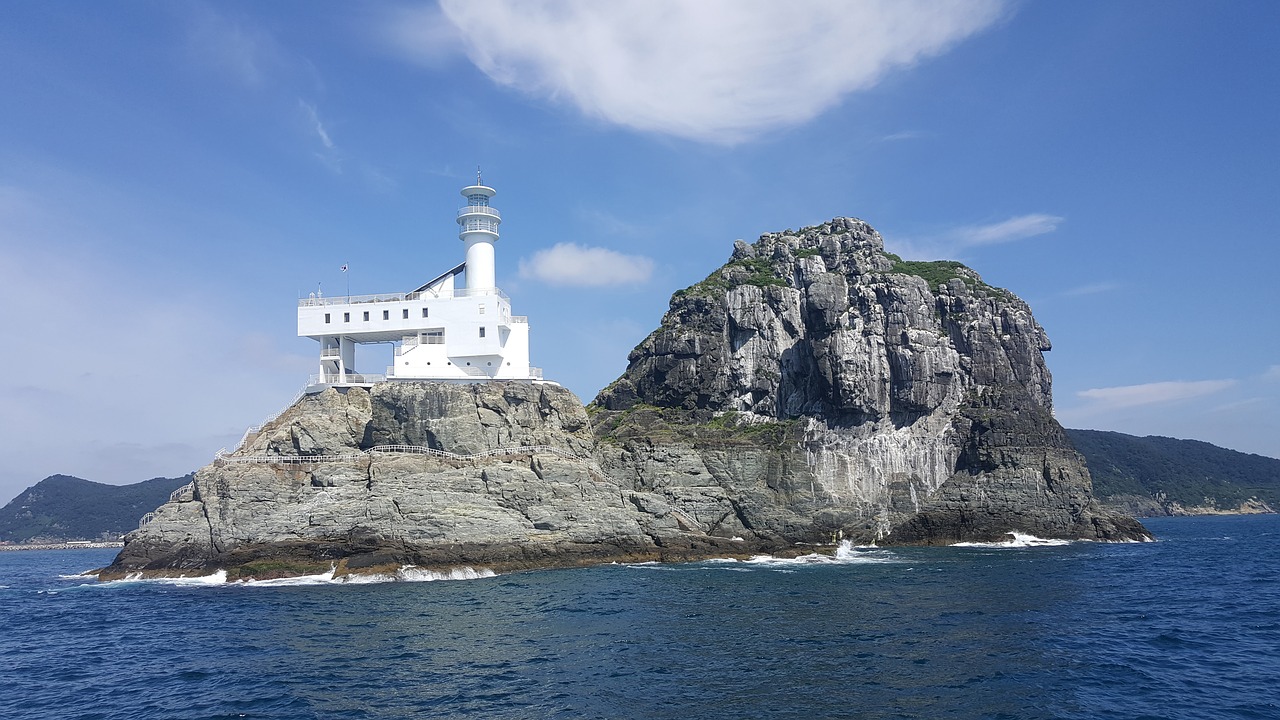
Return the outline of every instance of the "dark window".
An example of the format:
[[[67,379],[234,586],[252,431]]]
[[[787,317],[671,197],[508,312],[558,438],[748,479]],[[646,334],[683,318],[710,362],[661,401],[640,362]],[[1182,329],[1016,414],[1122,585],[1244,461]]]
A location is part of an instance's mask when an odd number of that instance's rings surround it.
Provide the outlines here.
[[[370,318],[370,314],[368,311],[364,311],[366,312],[363,312],[363,320],[367,322]]]
[[[409,309],[405,309],[401,312],[403,312],[402,319],[408,319],[409,317]]]
[[[329,313],[325,313],[324,316],[324,322],[328,325],[331,321],[331,316]]]
[[[389,310],[384,310],[383,313],[383,320],[389,320]]]
[[[344,312],[344,322],[350,322],[350,313],[348,312]]]
[[[428,308],[424,307],[423,309],[422,307],[422,317],[427,319],[428,315]]]
[[[483,338],[485,337],[486,329],[485,327],[480,327],[479,330],[479,337]]]

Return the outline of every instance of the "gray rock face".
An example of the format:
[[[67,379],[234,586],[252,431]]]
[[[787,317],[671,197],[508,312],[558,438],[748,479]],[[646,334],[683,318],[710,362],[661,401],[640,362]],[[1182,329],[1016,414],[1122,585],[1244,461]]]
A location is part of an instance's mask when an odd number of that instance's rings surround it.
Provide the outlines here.
[[[700,283],[676,294],[661,326],[630,354],[628,371],[595,399],[597,431],[608,470],[675,498],[688,478],[709,478],[728,495],[714,510],[704,498],[689,506],[709,516],[717,512],[737,518],[735,531],[794,540],[821,541],[840,535],[866,541],[928,543],[997,539],[1014,530],[1052,538],[1143,539],[1150,536],[1135,520],[1101,508],[1092,498],[1087,470],[1052,416],[1051,378],[1042,355],[1051,345],[1025,303],[1010,293],[984,284],[976,273],[956,263],[904,263],[884,252],[882,238],[862,221],[844,218],[799,232],[765,234],[753,245],[737,242],[730,262]],[[720,462],[724,447],[735,446],[733,467]]]
[[[262,577],[324,571],[337,564],[343,571],[409,565],[442,569],[466,565],[507,568],[559,565],[614,559],[665,559],[744,552],[743,543],[682,531],[670,508],[606,475],[591,456],[595,444],[584,408],[575,395],[557,386],[515,383],[457,384],[419,382],[378,384],[371,389],[329,389],[302,399],[237,452],[200,470],[191,485],[179,491],[138,530],[127,536],[124,549],[103,578],[140,571],[164,574],[229,569],[232,575]],[[381,445],[415,445],[467,456],[523,445],[540,449],[466,460],[425,454],[362,452]]]

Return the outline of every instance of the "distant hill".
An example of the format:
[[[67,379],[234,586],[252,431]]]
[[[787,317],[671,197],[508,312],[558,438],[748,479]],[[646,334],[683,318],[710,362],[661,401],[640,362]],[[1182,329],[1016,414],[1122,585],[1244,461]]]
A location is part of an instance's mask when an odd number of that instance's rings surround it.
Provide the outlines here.
[[[1280,460],[1226,449],[1205,442],[1154,436],[1140,437],[1115,432],[1073,429],[1067,431],[1074,445],[1086,458],[1096,496],[1105,503],[1141,516],[1222,512],[1255,512],[1280,508]],[[1248,502],[1255,498],[1268,507]]]
[[[136,527],[141,517],[167,501],[171,492],[191,481],[192,475],[176,478],[157,478],[129,485],[114,486],[63,475],[53,475],[30,487],[0,510],[0,541],[19,542],[101,539],[104,535],[113,540]]]

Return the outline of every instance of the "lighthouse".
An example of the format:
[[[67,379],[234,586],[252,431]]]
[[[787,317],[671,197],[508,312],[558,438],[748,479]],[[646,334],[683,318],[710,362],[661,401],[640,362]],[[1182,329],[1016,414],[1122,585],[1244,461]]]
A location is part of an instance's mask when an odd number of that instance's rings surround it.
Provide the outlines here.
[[[298,335],[319,341],[319,371],[308,386],[312,391],[332,386],[369,386],[378,382],[402,380],[433,380],[455,382],[519,381],[543,382],[541,369],[529,365],[529,318],[512,314],[510,299],[495,283],[495,244],[499,237],[500,213],[489,204],[496,191],[483,183],[477,171],[476,183],[460,190],[468,204],[457,212],[458,236],[464,246],[465,260],[410,292],[358,296],[310,297],[298,301]],[[356,347],[365,344],[392,344],[394,362],[382,372],[373,373],[356,369]],[[456,287],[456,279],[465,273],[465,287]]]
[[[457,222],[460,227],[459,238],[463,241],[465,250],[465,279],[467,291],[477,293],[493,290],[495,286],[495,253],[494,244],[499,238],[500,213],[490,205],[490,199],[497,193],[493,188],[483,185],[478,171],[476,184],[462,189],[461,193],[467,200],[467,206],[458,211]]]

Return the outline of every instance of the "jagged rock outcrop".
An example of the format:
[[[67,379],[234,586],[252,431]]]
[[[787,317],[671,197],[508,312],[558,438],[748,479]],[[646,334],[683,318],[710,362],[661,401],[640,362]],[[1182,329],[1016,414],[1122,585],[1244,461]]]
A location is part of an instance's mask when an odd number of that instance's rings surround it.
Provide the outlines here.
[[[764,235],[753,245],[737,242],[730,262],[702,282],[675,294],[661,326],[630,354],[628,370],[586,409],[572,393],[552,384],[393,382],[306,395],[234,453],[202,469],[133,534],[103,578],[138,572],[168,574],[228,570],[231,577],[384,570],[410,565],[438,570],[476,564],[495,569],[559,566],[614,560],[681,559],[766,552],[794,553],[844,538],[866,542],[935,544],[1000,539],[1013,530],[1051,538],[1130,540],[1150,537],[1135,519],[1100,507],[1091,495],[1089,472],[1052,415],[1051,379],[1042,355],[1050,344],[1025,303],[957,263],[905,263],[884,251],[880,236],[860,220],[838,219],[816,228]]]
[[[954,262],[909,263],[885,253],[880,235],[862,221],[842,218],[803,231],[766,234],[751,246],[739,240],[728,263],[700,283],[675,294],[661,326],[631,353],[626,373],[598,396],[593,407],[603,466],[705,521],[718,520],[728,533],[818,543],[839,535],[876,542],[933,543],[998,539],[1012,530],[1053,538],[1144,539],[1150,536],[1134,519],[1102,508],[1091,496],[1088,471],[1052,415],[1051,377],[1042,357],[1050,342],[1024,302],[1005,291],[986,285],[976,273]]]
[[[205,573],[225,568],[232,577],[264,577],[326,571],[392,570],[405,564],[439,570],[471,565],[496,569],[551,566],[623,559],[676,559],[748,552],[747,544],[686,530],[688,523],[657,498],[635,491],[605,474],[591,456],[595,444],[582,403],[570,392],[556,385],[499,382],[467,385],[405,381],[323,392],[303,397],[240,450],[203,468],[127,540],[122,552],[100,577],[119,577],[134,571],[156,574]],[[388,445],[421,446],[473,457],[505,448],[531,447],[537,450],[470,458],[365,450]]]

